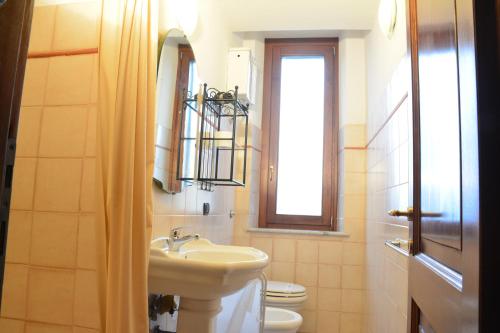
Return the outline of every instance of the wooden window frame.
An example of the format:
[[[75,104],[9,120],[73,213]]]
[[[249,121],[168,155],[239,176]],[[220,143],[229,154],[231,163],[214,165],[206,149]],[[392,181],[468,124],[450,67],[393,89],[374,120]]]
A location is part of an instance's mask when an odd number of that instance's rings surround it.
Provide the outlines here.
[[[193,51],[190,45],[184,44],[178,44],[178,61],[175,87],[174,108],[173,116],[172,120],[171,153],[169,172],[169,187],[172,192],[177,193],[182,191],[182,181],[177,179],[177,169],[180,133],[180,119],[183,100],[184,96],[183,95],[184,89],[187,89],[189,82],[189,68],[191,61],[196,61]],[[194,94],[198,92],[190,92]]]
[[[262,146],[259,217],[259,227],[266,228],[300,229],[305,230],[336,230],[337,226],[336,220],[338,188],[338,163],[337,159],[338,147],[339,100],[338,85],[338,38],[316,38],[314,39],[265,39],[265,46],[264,89],[262,127]],[[325,102],[323,180],[322,217],[312,216],[284,215],[276,214],[276,180],[280,169],[277,162],[278,154],[279,104],[281,73],[281,57],[289,55],[322,55],[325,59]],[[274,177],[270,179],[269,171],[270,166],[274,166]]]

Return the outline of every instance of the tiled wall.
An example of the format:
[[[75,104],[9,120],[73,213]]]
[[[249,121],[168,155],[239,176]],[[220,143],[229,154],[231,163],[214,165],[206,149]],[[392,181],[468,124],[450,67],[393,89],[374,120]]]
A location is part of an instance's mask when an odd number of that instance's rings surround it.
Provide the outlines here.
[[[28,60],[22,101],[8,238],[7,260],[0,321],[0,332],[19,333],[71,333],[95,333],[98,326],[94,241],[94,185],[97,54],[34,58]],[[95,48],[98,44],[98,1],[35,8],[29,52],[33,54],[43,52]]]
[[[249,186],[237,190],[236,213],[236,224],[234,230],[234,244],[239,245],[249,245],[265,251],[272,260],[266,271],[268,279],[299,283],[306,286],[309,298],[302,313],[305,320],[299,332],[327,333],[348,332],[363,332],[366,293],[365,284],[365,219],[365,152],[364,147],[365,137],[364,125],[347,125],[341,130],[342,146],[349,147],[339,152],[339,170],[340,176],[338,221],[343,226],[347,236],[321,236],[247,232],[248,226],[258,226],[258,202],[260,175],[260,153],[257,142],[253,141],[257,149],[252,149],[249,163],[250,169]],[[258,130],[254,128],[255,136],[260,136]]]
[[[197,185],[189,186],[180,193],[174,194],[169,194],[164,192],[154,185],[154,213],[153,238],[164,236],[168,236],[170,229],[176,227],[183,227],[183,233],[198,233],[203,237],[220,244],[230,244],[232,239],[233,221],[229,216],[232,209],[233,211],[234,195],[234,188],[230,187],[217,187],[213,193],[198,189]],[[210,214],[207,216],[203,216],[203,203],[210,203]]]
[[[387,211],[391,209],[406,209],[409,205],[409,177],[411,173],[411,146],[411,114],[406,92],[408,70],[403,61],[395,72],[385,91],[384,99],[379,104],[375,106],[370,114],[368,135],[371,141],[368,147],[367,202],[367,243],[369,326],[371,333],[406,333],[407,304],[408,258],[396,251],[384,245],[384,241],[398,238],[407,240],[409,236],[408,223],[406,219],[387,216]]]
[[[370,333],[401,333],[406,332],[408,264],[407,257],[384,245],[384,241],[396,238],[408,239],[408,222],[403,218],[390,218],[386,212],[391,209],[406,209],[409,205],[409,179],[411,179],[411,103],[404,98],[409,88],[409,68],[407,62],[406,0],[396,0],[398,9],[395,30],[391,38],[387,38],[379,28],[377,22],[373,22],[373,28],[366,36],[367,116],[367,138],[368,142],[367,161],[367,214],[366,225],[367,249],[368,327]],[[395,107],[402,101],[401,107]]]

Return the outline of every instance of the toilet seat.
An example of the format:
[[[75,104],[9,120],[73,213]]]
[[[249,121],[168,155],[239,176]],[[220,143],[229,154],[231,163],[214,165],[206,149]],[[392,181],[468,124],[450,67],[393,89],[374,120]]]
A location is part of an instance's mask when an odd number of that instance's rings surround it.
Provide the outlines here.
[[[267,285],[266,294],[267,296],[276,297],[284,297],[289,298],[298,297],[302,297],[306,296],[306,291],[305,287],[300,285],[286,282],[276,281],[268,281]]]
[[[307,298],[306,288],[300,285],[291,283],[276,281],[268,281],[266,293],[266,305],[273,307],[286,309],[294,311],[299,311],[302,307]]]

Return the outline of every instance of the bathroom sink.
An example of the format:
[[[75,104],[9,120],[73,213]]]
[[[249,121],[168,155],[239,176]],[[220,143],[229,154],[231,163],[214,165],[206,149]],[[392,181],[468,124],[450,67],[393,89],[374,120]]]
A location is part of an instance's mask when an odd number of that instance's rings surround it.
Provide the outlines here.
[[[149,274],[149,289],[150,293],[173,294],[188,298],[202,300],[213,300],[233,293],[241,289],[251,280],[259,277],[268,263],[268,256],[262,251],[249,247],[217,245],[206,239],[193,240],[183,245],[176,251],[169,251],[165,241],[161,239],[152,242],[150,251]]]

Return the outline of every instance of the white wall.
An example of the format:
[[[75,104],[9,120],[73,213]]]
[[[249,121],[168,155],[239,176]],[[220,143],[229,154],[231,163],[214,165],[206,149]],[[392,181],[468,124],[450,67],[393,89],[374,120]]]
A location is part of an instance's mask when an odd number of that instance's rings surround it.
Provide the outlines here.
[[[216,10],[223,12],[228,25],[233,31],[271,31],[294,30],[346,30],[371,29],[378,2],[377,0],[301,0],[218,0]]]
[[[366,41],[367,88],[368,122],[368,133],[371,134],[382,124],[388,114],[387,113],[386,91],[392,75],[406,54],[407,47],[406,36],[406,4],[405,0],[397,0],[397,18],[396,29],[393,36],[390,40],[386,38],[379,28],[377,22],[374,22],[374,27],[367,36]]]
[[[218,6],[218,0],[197,0],[197,4],[199,13],[197,27],[191,36],[187,36],[195,55],[198,67],[198,71],[201,82],[208,83],[209,86],[223,89],[225,88],[226,76],[227,52],[231,44],[234,44],[237,37],[230,32],[223,17],[222,12],[214,9]],[[180,28],[177,24],[174,14],[174,7],[171,0],[161,0],[159,12],[159,27],[160,33],[165,32],[173,28]]]
[[[364,33],[360,32],[343,32],[339,38],[339,49],[337,53],[339,60],[339,128],[347,124],[366,124],[366,86],[365,53],[365,44]],[[268,33],[248,33],[243,36],[243,46],[251,49],[256,61],[258,69],[258,80],[256,102],[251,108],[250,119],[250,123],[260,128],[262,119],[263,72],[264,68],[265,37]],[[290,37],[290,32],[285,35]]]
[[[347,124],[366,124],[366,99],[365,44],[365,39],[361,36],[347,37],[341,38],[339,42],[339,78],[340,128]]]

